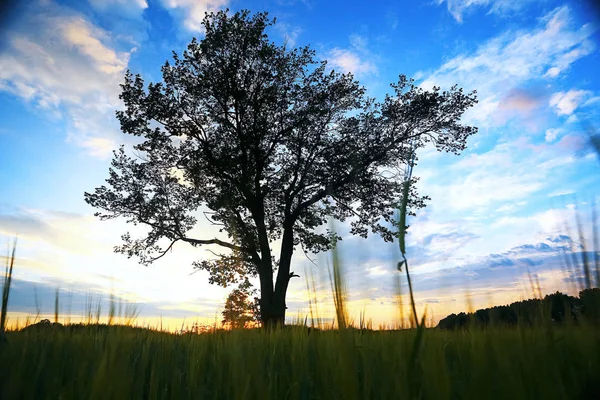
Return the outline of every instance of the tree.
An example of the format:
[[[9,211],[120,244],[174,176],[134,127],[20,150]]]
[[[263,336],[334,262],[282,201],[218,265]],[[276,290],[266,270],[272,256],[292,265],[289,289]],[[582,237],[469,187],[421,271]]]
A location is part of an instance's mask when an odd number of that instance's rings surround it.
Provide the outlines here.
[[[233,290],[228,296],[226,300],[224,309],[222,313],[223,317],[222,323],[231,327],[232,328],[244,328],[251,323],[260,323],[260,312],[258,304],[258,297],[253,297],[256,293],[256,289],[251,289],[251,283],[246,279],[239,287]]]
[[[102,211],[95,214],[102,219],[124,217],[130,222],[147,226],[148,234],[138,239],[124,233],[123,244],[114,249],[147,265],[164,256],[178,242],[223,249],[215,259],[197,261],[193,268],[210,271],[210,282],[225,286],[251,276],[259,276],[261,317],[265,326],[285,322],[285,298],[290,278],[296,275],[290,270],[292,254],[297,247],[312,254],[330,249],[341,237],[323,228],[328,218],[351,221],[351,233],[366,237],[370,231],[391,242],[399,231],[392,214],[402,198],[402,181],[392,174],[412,161],[415,150],[432,141],[439,151],[458,153],[466,147],[466,139],[478,129],[458,122],[464,112],[476,102],[475,92],[466,94],[456,86],[445,92],[436,87],[427,92],[403,75],[381,103],[369,97],[352,75],[329,71],[325,61],[319,62],[310,46],[290,49],[270,41],[265,31],[276,22],[263,13],[238,12],[231,16],[224,11],[205,15],[205,39],[193,39],[181,56],[173,54],[174,62],[162,66],[163,82],[146,84],[140,76],[127,71],[120,95],[126,108],[116,113],[123,132],[144,139],[133,147],[140,153],[135,157],[127,155],[123,147],[115,151],[107,184],[85,195],[86,202]],[[195,237],[192,230],[203,215],[229,237]],[[413,186],[408,194],[410,211],[424,206],[425,197],[418,196]],[[277,257],[270,246],[278,240],[281,247]]]

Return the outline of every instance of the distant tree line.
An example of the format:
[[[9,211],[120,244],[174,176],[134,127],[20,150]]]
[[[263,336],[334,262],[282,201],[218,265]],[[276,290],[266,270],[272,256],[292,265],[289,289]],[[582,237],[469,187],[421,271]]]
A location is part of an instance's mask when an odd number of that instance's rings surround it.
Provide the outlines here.
[[[558,324],[562,324],[568,321],[577,323],[585,320],[594,323],[600,323],[600,288],[593,288],[580,291],[578,297],[571,296],[558,292],[546,296],[542,299],[532,299],[515,302],[509,305],[480,309],[472,313],[466,313],[452,314],[441,320],[436,327],[440,329],[450,330],[463,329],[471,327],[484,327],[492,325],[511,326],[521,325],[530,326],[544,322],[550,322]]]

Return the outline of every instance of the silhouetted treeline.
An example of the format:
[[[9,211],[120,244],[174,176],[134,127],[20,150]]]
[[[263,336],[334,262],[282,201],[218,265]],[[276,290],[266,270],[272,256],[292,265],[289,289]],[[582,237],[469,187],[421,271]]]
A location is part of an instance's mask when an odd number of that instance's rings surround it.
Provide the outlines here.
[[[118,330],[121,331],[136,331],[155,330],[153,329],[144,327],[123,325],[114,324],[112,325],[96,323],[83,323],[63,324],[56,322],[52,322],[46,318],[36,323],[29,325],[21,329],[22,332],[37,332],[48,333],[54,331],[66,331],[71,333],[85,331],[105,332]]]
[[[443,319],[436,326],[441,329],[453,330],[467,328],[471,326],[483,327],[493,325],[513,326],[520,325],[530,326],[542,322],[550,322],[561,324],[567,321],[578,322],[585,320],[596,323],[600,322],[600,288],[593,288],[580,291],[578,297],[571,296],[558,292],[546,296],[542,299],[531,299],[517,302],[507,305],[477,310],[473,313],[466,313],[452,314]]]

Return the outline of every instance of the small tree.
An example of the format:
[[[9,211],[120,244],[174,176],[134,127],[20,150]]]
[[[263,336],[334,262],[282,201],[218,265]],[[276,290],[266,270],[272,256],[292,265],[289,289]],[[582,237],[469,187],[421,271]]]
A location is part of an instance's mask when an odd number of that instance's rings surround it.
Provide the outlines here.
[[[124,132],[144,139],[135,147],[140,157],[129,157],[122,146],[114,155],[106,185],[84,195],[87,203],[103,211],[95,214],[102,219],[124,217],[130,222],[148,227],[148,234],[138,239],[126,233],[116,251],[149,264],[165,255],[178,242],[224,249],[215,259],[196,261],[193,267],[210,272],[210,282],[226,286],[253,275],[260,278],[260,303],[262,322],[267,325],[284,323],[286,290],[292,277],[291,260],[296,247],[314,253],[329,250],[340,237],[329,230],[320,230],[330,217],[342,221],[350,218],[351,232],[366,238],[370,231],[391,242],[404,227],[393,220],[394,210],[402,199],[402,181],[388,172],[400,169],[414,160],[414,151],[432,141],[438,150],[459,153],[476,128],[458,123],[465,110],[476,102],[475,93],[467,94],[455,87],[443,92],[437,87],[427,92],[402,75],[392,87],[394,94],[379,102],[365,96],[365,89],[350,75],[327,70],[326,62],[316,62],[315,52],[308,47],[289,49],[269,41],[265,30],[275,22],[262,13],[238,12],[229,17],[225,11],[205,15],[205,39],[193,39],[181,57],[174,53],[174,64],[167,63],[162,67],[163,82],[146,85],[140,76],[126,73],[121,96],[126,109],[116,113]],[[192,232],[201,209],[209,210],[208,219],[226,233],[230,239],[195,237]],[[409,210],[423,207],[425,198],[417,196],[413,184],[407,194]],[[276,257],[270,245],[279,240],[280,252]]]
[[[258,298],[253,295],[257,294],[255,289],[250,289],[251,285],[247,279],[240,285],[240,286],[232,291],[227,297],[224,309],[222,313],[223,317],[222,323],[232,328],[245,328],[251,323],[260,323],[260,313],[258,305]]]

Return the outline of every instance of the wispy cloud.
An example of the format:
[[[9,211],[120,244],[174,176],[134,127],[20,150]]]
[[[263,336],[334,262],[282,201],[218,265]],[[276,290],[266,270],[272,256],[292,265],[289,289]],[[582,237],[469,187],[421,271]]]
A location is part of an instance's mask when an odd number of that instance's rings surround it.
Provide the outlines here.
[[[351,50],[347,49],[334,48],[329,52],[328,61],[331,66],[335,69],[341,70],[341,72],[350,72],[355,75],[372,74],[377,73],[377,67],[371,62],[367,60],[363,60],[357,53]]]
[[[121,105],[118,96],[120,90],[119,85],[128,63],[131,51],[119,51],[115,49],[114,39],[110,33],[94,25],[82,15],[63,7],[49,3],[38,8],[29,7],[20,25],[8,34],[9,46],[0,56],[0,90],[7,91],[54,114],[65,116],[69,125],[68,140],[87,149],[92,155],[104,157],[110,154],[108,150],[117,146],[114,140],[117,131],[113,111]]]
[[[60,27],[62,38],[67,46],[74,48],[77,52],[86,57],[90,60],[92,64],[98,71],[107,75],[119,75],[123,73],[126,67],[128,60],[128,54],[123,53],[119,55],[116,51],[108,47],[102,43],[101,39],[107,40],[108,34],[82,18],[73,18]]]
[[[528,3],[534,2],[531,0],[522,0],[518,1],[506,0],[438,0],[438,4],[442,4],[445,2],[448,10],[457,22],[462,23],[464,14],[477,8],[481,7],[489,10],[488,13],[499,15],[503,15],[517,11],[528,5]]]
[[[276,30],[280,33],[288,47],[288,48],[292,48],[296,46],[297,39],[302,32],[302,28],[286,23],[278,21],[275,26]]]
[[[521,91],[520,86],[529,80],[537,79],[552,69],[551,77],[556,77],[563,73],[578,59],[592,53],[595,48],[591,38],[595,28],[588,24],[578,27],[574,27],[569,7],[563,6],[552,11],[540,19],[540,26],[529,32],[510,31],[500,35],[479,46],[475,52],[454,57],[430,74],[422,83],[422,87],[429,88],[435,85],[447,87],[457,83],[468,90],[476,89],[479,94],[480,103],[465,115],[471,121],[481,126],[498,125],[506,121],[491,118],[498,109],[509,100],[519,100],[521,104],[535,105],[521,96],[514,96]]]
[[[161,0],[163,5],[174,17],[183,21],[183,25],[188,31],[195,32],[203,32],[204,28],[201,24],[204,18],[206,12],[214,12],[226,7],[230,0]]]
[[[545,141],[548,142],[553,142],[558,136],[561,131],[559,128],[549,128],[551,129],[547,129],[545,133]]]
[[[350,72],[355,75],[362,76],[371,74],[378,75],[378,69],[376,65],[373,61],[373,57],[368,48],[368,41],[367,37],[356,34],[349,35],[350,48],[334,48],[326,53],[326,58],[330,66],[339,71],[344,72]]]
[[[481,212],[490,208],[496,208],[509,202],[516,202],[522,200],[544,188],[548,182],[545,178],[549,168],[554,167],[549,165],[543,168],[540,163],[553,157],[554,152],[548,151],[523,157],[524,153],[532,153],[528,148],[520,148],[522,139],[511,142],[497,145],[491,150],[481,154],[473,153],[463,156],[447,167],[452,176],[457,178],[441,180],[438,176],[425,177],[423,182],[418,185],[424,188],[434,198],[444,199],[437,207],[450,212],[460,211]],[[427,168],[427,162],[423,167]]]
[[[565,115],[569,116],[575,111],[584,100],[591,96],[592,93],[590,91],[582,90],[570,90],[566,92],[559,92],[555,93],[550,97],[549,104],[550,106],[554,107],[555,111],[558,115]]]

